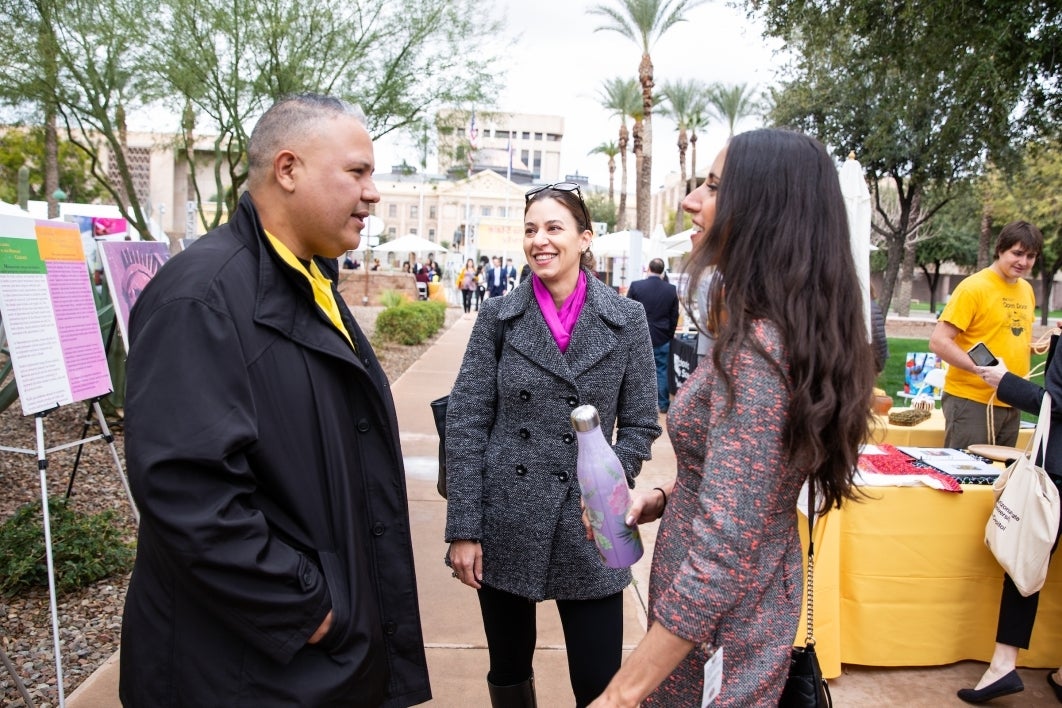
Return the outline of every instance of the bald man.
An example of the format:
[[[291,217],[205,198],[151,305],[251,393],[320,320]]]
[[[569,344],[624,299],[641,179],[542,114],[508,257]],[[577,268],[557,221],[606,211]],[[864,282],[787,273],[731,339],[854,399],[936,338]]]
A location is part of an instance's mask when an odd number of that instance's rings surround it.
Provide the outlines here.
[[[147,287],[131,313],[126,416],[126,454],[133,494],[142,514],[136,563],[125,603],[119,693],[125,706],[407,706],[430,700],[415,580],[404,474],[396,416],[388,382],[366,338],[335,289],[336,257],[357,247],[371,205],[381,198],[373,181],[374,150],[359,110],[335,98],[309,94],[282,99],[259,119],[248,144],[248,187],[230,221],[169,261]]]

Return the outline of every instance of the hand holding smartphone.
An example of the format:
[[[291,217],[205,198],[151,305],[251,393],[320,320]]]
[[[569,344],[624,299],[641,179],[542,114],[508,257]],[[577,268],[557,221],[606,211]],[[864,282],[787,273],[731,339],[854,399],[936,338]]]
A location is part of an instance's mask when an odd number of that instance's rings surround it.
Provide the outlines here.
[[[999,363],[998,359],[994,356],[983,342],[977,344],[968,351],[968,354],[975,364],[979,366],[986,367],[994,366]]]

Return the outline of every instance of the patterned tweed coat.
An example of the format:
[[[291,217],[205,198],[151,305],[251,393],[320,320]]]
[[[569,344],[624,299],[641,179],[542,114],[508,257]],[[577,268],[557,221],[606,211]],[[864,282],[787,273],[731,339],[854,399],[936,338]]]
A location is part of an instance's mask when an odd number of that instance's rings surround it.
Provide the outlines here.
[[[655,365],[644,309],[588,274],[586,299],[565,354],[560,352],[543,318],[529,279],[506,296],[488,299],[481,308],[449,401],[446,432],[447,504],[446,541],[479,539],[483,552],[483,580],[486,585],[531,599],[596,599],[618,592],[631,581],[630,570],[607,568],[582,528],[576,467],[578,444],[569,417],[576,405],[594,404],[607,437],[617,428],[614,448],[632,484],[661,429],[657,422]],[[506,327],[501,358],[495,359],[495,329]]]
[[[726,396],[724,385],[709,356],[681,388],[669,412],[668,427],[678,464],[676,484],[663,517],[655,545],[650,584],[650,620],[698,645],[643,704],[647,706],[700,706],[706,656],[702,643],[724,647],[722,691],[712,706],[776,706],[786,678],[791,647],[795,638],[802,596],[802,552],[798,534],[796,500],[808,471],[789,467],[781,438],[789,403],[784,381],[762,356],[747,348],[739,352],[732,376],[736,387],[733,411],[725,412]],[[771,325],[758,322],[753,332],[775,361],[786,362],[778,333]]]

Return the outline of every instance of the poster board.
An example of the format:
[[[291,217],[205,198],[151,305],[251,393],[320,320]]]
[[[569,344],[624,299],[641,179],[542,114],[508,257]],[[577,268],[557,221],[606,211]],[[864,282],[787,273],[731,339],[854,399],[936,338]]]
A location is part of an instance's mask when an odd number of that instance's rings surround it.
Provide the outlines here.
[[[168,245],[160,242],[124,241],[98,241],[98,247],[105,277],[108,283],[117,318],[122,340],[128,348],[128,322],[131,309],[144,288],[170,256]]]
[[[913,396],[922,393],[927,393],[935,397],[939,397],[941,392],[939,388],[934,387],[925,381],[927,376],[932,369],[945,369],[945,363],[932,352],[907,352],[905,359],[905,380],[903,393]]]
[[[0,313],[7,338],[23,414],[30,415],[58,406],[106,395],[113,390],[79,231],[76,225],[66,222],[39,220],[17,216],[0,216]]]

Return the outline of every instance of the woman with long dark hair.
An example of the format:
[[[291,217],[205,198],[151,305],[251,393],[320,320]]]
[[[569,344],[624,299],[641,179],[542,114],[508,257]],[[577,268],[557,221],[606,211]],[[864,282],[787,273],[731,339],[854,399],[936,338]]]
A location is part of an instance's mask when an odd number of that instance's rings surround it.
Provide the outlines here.
[[[795,504],[805,479],[816,484],[816,500],[829,509],[854,496],[853,478],[860,446],[869,432],[874,366],[836,166],[821,144],[808,136],[781,130],[758,130],[735,136],[715,160],[707,180],[682,203],[705,236],[690,256],[688,299],[700,297],[702,281],[707,283],[707,314],[701,325],[714,336],[714,347],[676,395],[667,422],[679,469],[674,482],[635,498],[632,519],[642,523],[662,517],[650,577],[650,629],[594,706],[699,705],[704,685],[704,665],[716,647],[724,650],[721,691],[713,706],[776,705],[784,685],[798,622],[802,592],[802,555]]]

